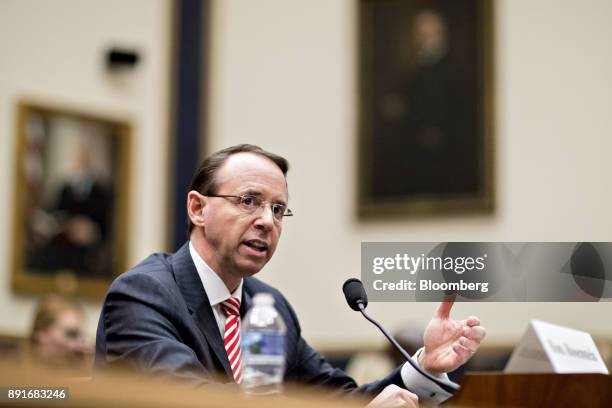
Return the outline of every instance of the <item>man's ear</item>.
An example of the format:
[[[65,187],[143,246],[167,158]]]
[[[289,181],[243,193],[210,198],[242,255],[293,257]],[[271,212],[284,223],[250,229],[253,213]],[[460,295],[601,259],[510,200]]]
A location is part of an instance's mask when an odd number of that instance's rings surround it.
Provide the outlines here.
[[[192,223],[196,226],[204,227],[204,219],[203,215],[205,206],[206,197],[194,190],[193,190],[188,193],[187,202],[187,210],[188,216]]]

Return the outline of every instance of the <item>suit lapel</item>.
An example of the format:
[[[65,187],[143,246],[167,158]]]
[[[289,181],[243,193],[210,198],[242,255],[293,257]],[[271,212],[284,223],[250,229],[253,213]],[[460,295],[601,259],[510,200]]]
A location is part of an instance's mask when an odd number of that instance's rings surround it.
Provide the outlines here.
[[[195,317],[199,328],[207,339],[207,341],[214,352],[217,358],[222,365],[227,377],[233,380],[233,376],[223,341],[211,306],[207,297],[206,298],[195,312]]]
[[[189,249],[189,244],[185,243],[173,256],[172,262],[175,278],[178,286],[185,300],[190,312],[195,319],[198,327],[205,337],[207,342],[214,353],[220,366],[216,369],[223,369],[229,379],[234,379],[227,355],[219,329],[210,303],[190,254]]]
[[[244,280],[242,292],[242,299],[240,307],[240,312],[241,322],[242,322],[251,306],[252,300],[252,296],[247,291],[247,284],[248,278]]]

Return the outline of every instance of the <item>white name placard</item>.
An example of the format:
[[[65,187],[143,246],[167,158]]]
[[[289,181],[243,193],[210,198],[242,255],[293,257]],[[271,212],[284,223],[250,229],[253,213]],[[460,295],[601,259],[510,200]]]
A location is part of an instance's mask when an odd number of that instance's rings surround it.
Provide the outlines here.
[[[532,320],[520,342],[514,350],[505,369],[506,373],[598,373],[609,374],[608,370],[592,338],[589,333],[537,320]]]

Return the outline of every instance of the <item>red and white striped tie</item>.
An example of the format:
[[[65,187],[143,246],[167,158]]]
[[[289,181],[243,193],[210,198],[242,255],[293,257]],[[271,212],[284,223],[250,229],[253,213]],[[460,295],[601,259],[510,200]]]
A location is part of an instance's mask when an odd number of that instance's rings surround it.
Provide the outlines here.
[[[228,357],[235,382],[240,384],[242,379],[241,364],[240,328],[240,301],[235,298],[229,298],[221,304],[226,317],[224,340],[224,344]]]

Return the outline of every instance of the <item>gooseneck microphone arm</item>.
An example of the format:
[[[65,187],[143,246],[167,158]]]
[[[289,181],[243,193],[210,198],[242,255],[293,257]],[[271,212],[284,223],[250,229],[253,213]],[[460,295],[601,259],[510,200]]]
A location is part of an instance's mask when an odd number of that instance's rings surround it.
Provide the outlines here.
[[[360,311],[365,318],[377,327],[415,370],[422,375],[437,385],[445,391],[451,394],[455,394],[460,388],[457,384],[444,382],[422,369],[388,332],[376,321],[365,312],[368,302],[367,295],[361,281],[355,278],[351,278],[346,281],[343,286],[343,291],[350,308],[356,311]]]
[[[439,379],[430,374],[421,368],[388,332],[375,320],[368,315],[365,311],[365,307],[363,302],[358,302],[358,306],[362,315],[379,329],[389,341],[402,355],[411,366],[418,372],[436,384],[445,391],[451,394],[455,394],[460,388],[459,386],[443,382]]]
[[[365,307],[361,301],[358,305],[361,313],[364,317],[378,328],[392,344],[403,356],[406,360],[412,362],[411,356],[407,353],[391,335],[376,321],[368,315],[365,311]],[[420,366],[418,369],[413,363],[413,367],[419,371],[420,371]]]

